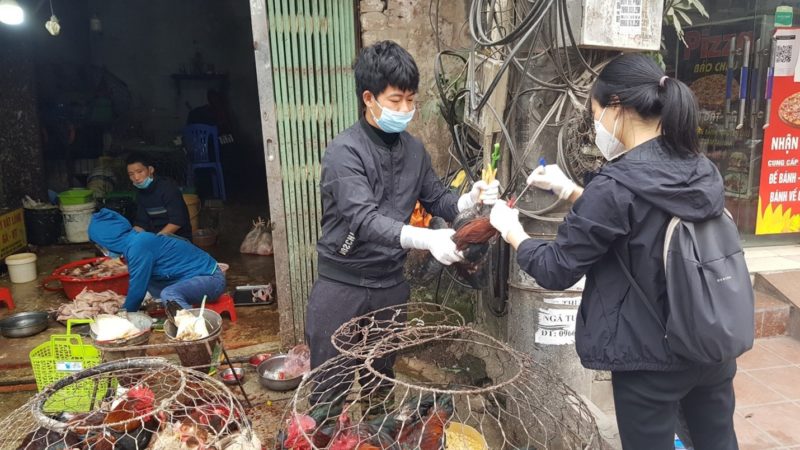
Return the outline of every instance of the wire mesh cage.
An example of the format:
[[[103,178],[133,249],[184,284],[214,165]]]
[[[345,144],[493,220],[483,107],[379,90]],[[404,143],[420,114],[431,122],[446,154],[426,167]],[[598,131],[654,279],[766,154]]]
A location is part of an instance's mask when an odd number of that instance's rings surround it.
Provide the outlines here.
[[[104,363],[61,380],[45,389],[0,422],[0,448],[25,450],[56,449],[70,450],[143,449],[161,450],[200,449],[260,450],[262,446],[245,415],[244,408],[223,384],[204,374],[172,364],[162,358],[135,358]],[[57,394],[77,383],[95,385],[98,402],[86,413],[72,413],[68,398]]]
[[[394,319],[372,320],[367,316],[354,319],[340,328],[332,340],[346,352],[315,369],[302,381],[284,416],[284,429],[276,436],[276,449],[395,449],[593,449],[602,448],[602,442],[594,419],[585,403],[556,376],[525,353],[518,352],[488,335],[461,324],[422,324],[411,319],[404,327],[400,313]],[[389,325],[385,329],[374,325]]]
[[[455,309],[434,303],[422,302],[416,302],[387,307],[376,310],[369,314],[354,318],[340,326],[334,333],[332,337],[332,343],[339,352],[357,359],[365,359],[371,352],[374,346],[385,338],[387,333],[394,333],[412,328],[417,329],[422,334],[430,332],[429,338],[435,338],[441,334],[437,331],[429,329],[431,325],[442,325],[465,326],[465,318]]]

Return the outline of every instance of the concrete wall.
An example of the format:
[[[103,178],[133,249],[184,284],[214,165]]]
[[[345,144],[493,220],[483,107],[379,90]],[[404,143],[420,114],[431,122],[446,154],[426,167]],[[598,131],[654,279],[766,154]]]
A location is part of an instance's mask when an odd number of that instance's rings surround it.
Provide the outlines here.
[[[36,102],[36,93],[34,63],[31,50],[32,43],[26,27],[14,28],[0,26],[0,209],[20,207],[23,195],[45,198],[42,150]]]
[[[419,0],[361,0],[360,5],[362,44],[366,46],[381,40],[393,40],[408,50],[415,59],[420,71],[421,77],[418,97],[418,113],[408,130],[422,140],[431,155],[436,173],[442,176],[447,166],[448,150],[451,140],[445,121],[441,117],[435,104],[438,97],[433,76],[434,57],[438,52],[430,15],[430,2]],[[443,48],[454,47],[465,47],[469,45],[468,30],[463,25],[466,19],[466,12],[470,2],[466,0],[441,0],[439,14],[439,35]]]

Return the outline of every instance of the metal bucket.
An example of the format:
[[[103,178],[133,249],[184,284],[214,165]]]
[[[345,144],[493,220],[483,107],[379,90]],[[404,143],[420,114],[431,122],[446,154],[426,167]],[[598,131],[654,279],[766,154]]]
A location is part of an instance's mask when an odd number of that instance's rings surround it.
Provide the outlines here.
[[[216,312],[205,308],[203,314],[209,334],[206,338],[194,341],[182,341],[176,339],[177,329],[176,325],[171,321],[166,321],[164,325],[164,331],[169,341],[175,345],[175,350],[178,356],[182,366],[194,368],[207,368],[217,361],[220,351],[220,336],[222,329],[222,317]],[[199,316],[200,308],[188,309],[195,317]]]
[[[516,258],[512,258],[509,282],[509,309],[514,312],[508,315],[509,345],[517,350],[530,354],[538,361],[548,366],[562,377],[563,381],[581,394],[590,395],[595,372],[582,367],[575,350],[575,333],[583,287],[583,279],[574,286],[563,291],[553,291],[542,288],[536,281],[521,270],[516,262]]]

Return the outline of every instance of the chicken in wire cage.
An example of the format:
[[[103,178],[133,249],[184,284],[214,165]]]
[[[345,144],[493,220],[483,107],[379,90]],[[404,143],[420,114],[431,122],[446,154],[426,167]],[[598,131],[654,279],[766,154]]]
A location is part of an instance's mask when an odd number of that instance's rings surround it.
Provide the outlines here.
[[[348,343],[343,348],[346,353],[328,361],[308,374],[294,395],[286,412],[284,426],[276,438],[276,448],[297,450],[326,449],[337,450],[404,449],[602,449],[600,434],[585,403],[557,377],[526,354],[514,350],[496,339],[462,324],[455,325],[414,323],[413,318],[404,327],[399,313],[395,321],[374,321],[367,316],[354,319],[341,327],[333,338],[334,344]]]
[[[195,450],[260,450],[263,446],[251,429],[242,406],[221,383],[202,373],[174,365],[161,358],[135,358],[105,363],[64,378],[41,392],[1,422],[0,448],[24,450]],[[71,395],[58,395],[68,389]]]

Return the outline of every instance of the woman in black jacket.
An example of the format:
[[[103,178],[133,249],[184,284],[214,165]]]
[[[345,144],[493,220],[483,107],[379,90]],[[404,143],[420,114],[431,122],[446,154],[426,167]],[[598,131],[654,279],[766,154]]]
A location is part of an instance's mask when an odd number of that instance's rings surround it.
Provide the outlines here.
[[[581,190],[555,165],[535,168],[527,183],[552,192],[560,198],[574,203],[554,241],[531,239],[518,220],[518,211],[500,202],[492,209],[491,222],[518,252],[518,265],[546,289],[563,290],[587,276],[576,327],[576,349],[585,368],[611,371],[617,418],[624,449],[672,450],[679,403],[683,409],[696,449],[738,449],[733,425],[735,360],[711,366],[697,366],[671,353],[660,326],[631,287],[614,254],[618,252],[649,298],[657,300],[656,308],[666,320],[666,285],[662,258],[663,242],[667,223],[673,215],[694,223],[721,215],[724,207],[723,181],[716,167],[698,151],[697,108],[693,94],[684,83],[668,77],[647,55],[627,54],[612,60],[599,75],[591,94],[591,108],[595,120],[596,144],[609,163]]]

